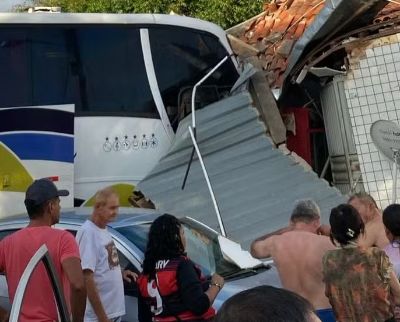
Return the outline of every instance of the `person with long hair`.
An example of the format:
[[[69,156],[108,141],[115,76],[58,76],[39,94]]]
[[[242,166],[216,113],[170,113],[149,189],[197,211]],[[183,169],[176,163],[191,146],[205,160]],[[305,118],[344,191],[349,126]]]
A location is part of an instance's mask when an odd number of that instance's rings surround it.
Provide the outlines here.
[[[388,256],[390,260],[393,265],[394,270],[398,279],[400,278],[400,204],[391,204],[383,211],[382,220],[383,220],[384,228],[387,237],[390,242],[390,244],[383,248],[383,249]],[[395,307],[395,316],[397,321],[400,321],[400,307]]]
[[[377,322],[394,321],[394,305],[400,305],[400,285],[388,257],[384,251],[374,247],[364,247],[359,245],[359,241],[363,239],[365,231],[365,226],[357,210],[349,204],[344,204],[332,209],[330,214],[331,236],[332,243],[339,247],[326,253],[323,260],[323,274],[326,287],[326,294],[332,306],[337,322]]]
[[[385,209],[383,213],[383,221],[385,232],[390,244],[383,249],[389,257],[394,267],[397,277],[400,278],[400,204],[392,204]]]
[[[149,232],[148,241],[143,263],[143,271],[138,280],[139,295],[138,302],[138,316],[139,322],[160,321],[176,321],[195,322],[212,321],[215,315],[212,305],[219,292],[223,288],[225,281],[221,276],[213,274],[210,284],[202,274],[200,268],[187,257],[185,250],[186,242],[183,228],[179,220],[172,215],[164,214],[156,219],[152,224]]]

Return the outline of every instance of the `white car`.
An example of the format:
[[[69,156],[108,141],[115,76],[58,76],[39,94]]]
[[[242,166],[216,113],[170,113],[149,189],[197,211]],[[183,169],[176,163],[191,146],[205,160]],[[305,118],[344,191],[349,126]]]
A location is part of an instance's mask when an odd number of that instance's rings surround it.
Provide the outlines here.
[[[243,251],[239,245],[222,236],[212,229],[189,217],[182,217],[180,220],[185,230],[188,256],[201,267],[203,274],[210,278],[213,273],[217,273],[225,278],[226,284],[214,303],[214,307],[218,310],[226,299],[240,291],[260,285],[272,285],[280,288],[281,285],[276,268],[253,258],[247,251]],[[153,220],[162,214],[154,210],[135,208],[120,208],[117,221],[109,224],[108,229],[113,238],[119,254],[120,263],[122,267],[140,273],[147,241],[148,231]],[[79,228],[92,213],[92,208],[76,208],[62,211],[60,221],[55,227],[66,230],[75,235]],[[136,283],[124,283],[125,290],[126,312],[123,321],[137,321],[137,299],[138,291]],[[26,226],[29,221],[28,214],[0,220],[0,240]],[[10,305],[8,297],[7,283],[4,275],[0,275],[0,305],[9,309]]]

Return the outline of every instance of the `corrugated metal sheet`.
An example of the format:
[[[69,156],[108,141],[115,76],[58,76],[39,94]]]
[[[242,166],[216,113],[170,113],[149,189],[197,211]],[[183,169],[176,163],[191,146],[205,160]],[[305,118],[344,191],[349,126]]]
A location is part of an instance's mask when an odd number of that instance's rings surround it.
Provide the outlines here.
[[[252,107],[252,101],[249,93],[245,91],[234,95],[196,112],[198,143],[214,189],[228,236],[242,244],[247,250],[254,238],[287,225],[294,201],[303,198],[312,198],[317,201],[321,208],[324,222],[326,222],[332,207],[346,200],[337,190],[330,187],[326,181],[320,180],[313,172],[305,172],[303,167],[297,164],[291,156],[287,156],[280,150],[275,148],[265,133],[265,127],[260,121],[256,109]],[[193,162],[185,190],[180,190],[192,147],[188,127],[191,123],[191,116],[181,122],[174,142],[170,150],[144,180],[139,183],[137,189],[141,191],[156,204],[157,209],[175,214],[188,215],[218,230],[218,223],[204,177],[197,159]]]

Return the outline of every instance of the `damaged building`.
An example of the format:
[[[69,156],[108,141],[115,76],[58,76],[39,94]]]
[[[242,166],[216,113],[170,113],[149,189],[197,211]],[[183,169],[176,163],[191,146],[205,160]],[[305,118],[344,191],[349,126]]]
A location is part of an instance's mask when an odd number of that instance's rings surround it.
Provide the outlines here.
[[[397,105],[400,97],[400,51],[399,44],[400,2],[383,0],[377,1],[356,0],[352,1],[326,0],[277,0],[265,5],[265,12],[227,31],[233,48],[240,61],[251,63],[263,72],[275,97],[287,130],[287,146],[307,161],[319,176],[325,178],[344,194],[365,191],[371,194],[382,208],[389,204],[392,191],[391,163],[376,149],[369,135],[371,124],[378,120],[400,121],[400,109]]]

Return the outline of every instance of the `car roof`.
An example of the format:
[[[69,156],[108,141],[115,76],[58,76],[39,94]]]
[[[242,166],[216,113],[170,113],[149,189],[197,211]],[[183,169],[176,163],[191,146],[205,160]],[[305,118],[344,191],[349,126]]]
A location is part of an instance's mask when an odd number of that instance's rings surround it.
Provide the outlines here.
[[[124,227],[132,225],[137,225],[145,223],[150,223],[155,220],[159,216],[163,214],[153,209],[136,208],[130,207],[119,207],[119,213],[115,222],[110,223],[109,227],[115,228]],[[93,211],[93,207],[77,207],[75,208],[69,208],[61,210],[60,221],[62,223],[82,223],[90,217]],[[18,215],[2,219],[0,219],[0,225],[9,224],[27,223],[29,220],[28,213],[23,213]]]

